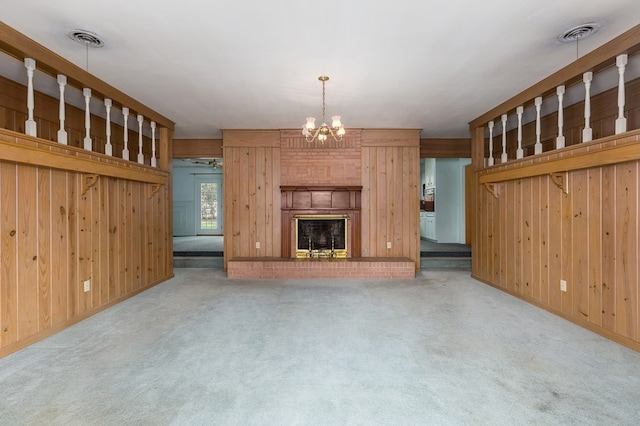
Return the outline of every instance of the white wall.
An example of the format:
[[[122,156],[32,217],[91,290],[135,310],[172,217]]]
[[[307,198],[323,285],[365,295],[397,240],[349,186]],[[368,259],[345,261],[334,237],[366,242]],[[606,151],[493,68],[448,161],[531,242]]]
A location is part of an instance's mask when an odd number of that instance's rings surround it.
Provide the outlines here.
[[[222,170],[209,167],[189,166],[188,162],[184,161],[176,165],[176,160],[174,160],[173,175],[173,236],[191,236],[196,235],[196,212],[199,207],[198,201],[196,197],[196,178],[203,173],[213,173],[222,177]]]
[[[440,243],[465,243],[465,166],[470,164],[471,160],[467,158],[427,158],[421,160],[421,188],[423,183],[426,188],[435,188],[435,196],[436,240]]]

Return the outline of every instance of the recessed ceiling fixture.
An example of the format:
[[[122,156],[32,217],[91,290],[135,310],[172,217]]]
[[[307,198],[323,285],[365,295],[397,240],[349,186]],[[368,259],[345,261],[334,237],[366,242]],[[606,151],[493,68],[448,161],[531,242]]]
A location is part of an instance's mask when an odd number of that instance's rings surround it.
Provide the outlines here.
[[[77,29],[67,32],[67,36],[73,40],[79,43],[88,47],[99,48],[104,46],[104,41],[96,34],[92,32],[85,30]]]
[[[575,42],[586,38],[596,33],[600,29],[600,24],[593,22],[592,23],[582,24],[578,26],[572,28],[557,36],[557,38],[560,42],[569,43]]]
[[[326,124],[325,115],[325,82],[329,80],[329,76],[321,76],[317,78],[322,82],[322,124],[316,130],[314,117],[307,117],[306,122],[303,126],[302,134],[308,142],[313,142],[316,138],[322,143],[327,140],[328,136],[331,135],[335,141],[341,141],[345,133],[345,129],[341,121],[341,116],[332,116],[332,125],[330,126]]]

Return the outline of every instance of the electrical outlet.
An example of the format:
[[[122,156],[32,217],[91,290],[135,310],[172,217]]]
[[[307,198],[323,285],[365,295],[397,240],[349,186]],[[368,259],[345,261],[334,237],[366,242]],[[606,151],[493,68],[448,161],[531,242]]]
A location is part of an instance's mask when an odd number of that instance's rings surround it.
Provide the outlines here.
[[[391,242],[387,242],[387,249],[391,249],[392,248],[392,244]]]
[[[560,280],[560,287],[561,291],[566,292],[567,290],[567,284],[566,280]]]
[[[84,283],[84,292],[89,292],[90,290],[91,285],[90,280],[85,280]]]
[[[260,249],[260,242],[256,242],[255,244],[255,248],[258,249]]]

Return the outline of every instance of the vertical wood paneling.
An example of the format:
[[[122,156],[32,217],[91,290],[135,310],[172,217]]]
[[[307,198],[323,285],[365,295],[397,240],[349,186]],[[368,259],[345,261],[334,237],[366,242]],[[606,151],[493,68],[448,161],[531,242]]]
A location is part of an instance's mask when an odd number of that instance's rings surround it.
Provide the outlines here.
[[[118,246],[119,266],[119,297],[132,291],[131,290],[130,265],[130,261],[129,254],[131,250],[127,243],[129,234],[131,229],[129,218],[130,200],[128,190],[128,181],[118,180],[119,204],[119,242]]]
[[[529,260],[531,264],[531,297],[538,302],[541,298],[541,289],[542,275],[544,268],[537,266],[538,262],[544,262],[542,256],[542,244],[540,218],[541,214],[541,177],[536,177],[531,180],[531,193],[530,197],[531,203],[531,220],[529,236],[531,240],[531,256]]]
[[[102,284],[100,270],[100,242],[102,230],[102,225],[104,221],[101,222],[101,209],[100,204],[104,178],[99,178],[95,185],[90,189],[91,195],[91,247],[90,251],[91,255],[90,264],[90,278],[91,282],[90,289],[91,307],[100,306],[102,290]]]
[[[562,306],[560,287],[560,281],[562,278],[562,241],[562,202],[563,196],[561,190],[556,187],[547,176],[547,181],[549,205],[549,215],[548,219],[549,235],[549,250],[550,254],[549,259],[549,305],[554,308],[560,310]]]
[[[78,214],[77,218],[78,222],[78,252],[77,256],[78,272],[77,280],[74,282],[78,296],[78,312],[83,313],[92,307],[91,292],[84,292],[84,280],[91,280],[92,238],[92,222],[91,217],[92,199],[93,191],[89,190],[82,194],[84,176],[80,174],[80,178],[76,182],[77,184],[76,189],[78,197]]]
[[[509,227],[508,222],[510,206],[509,206],[506,189],[507,185],[506,183],[499,184],[499,202],[500,206],[499,210],[500,214],[494,222],[496,226],[500,228],[500,236],[499,253],[498,255],[500,259],[500,279],[499,284],[504,288],[508,288],[509,278],[509,269],[511,268],[508,262],[509,261],[508,257],[503,254],[507,252],[509,243]],[[479,215],[478,221],[483,221],[483,215]],[[483,246],[479,244],[472,244],[472,251],[478,250],[473,248],[474,245]]]
[[[138,182],[129,182],[130,186],[131,200],[130,220],[131,226],[131,232],[135,232],[132,230],[143,230],[142,224],[143,220],[142,215],[140,185]],[[141,274],[142,252],[142,243],[143,233],[141,233],[137,239],[132,242],[131,248],[132,268],[131,266],[132,273],[131,277],[132,281],[132,290],[134,291],[139,289],[141,285]]]
[[[588,320],[595,325],[602,326],[602,263],[603,259],[602,254],[602,219],[601,212],[603,207],[601,202],[602,178],[602,169],[587,170],[588,188],[588,201],[587,226],[589,231],[588,250],[588,269],[589,273],[588,282]]]
[[[120,290],[121,266],[119,254],[122,248],[119,238],[120,232],[120,198],[119,183],[116,179],[110,178],[108,186],[108,197],[109,201],[108,205],[109,231],[109,263],[108,268],[109,272],[108,292],[110,301],[119,296]]]
[[[98,205],[97,223],[94,226],[98,229],[97,251],[94,257],[94,268],[97,272],[97,277],[100,285],[99,292],[94,289],[98,297],[94,297],[94,306],[98,306],[109,301],[112,281],[109,278],[109,272],[110,266],[113,262],[112,255],[112,250],[110,250],[110,230],[111,226],[110,207],[109,209],[111,192],[109,189],[114,180],[103,176],[98,183],[99,184]]]
[[[549,189],[549,176],[539,177],[540,187],[540,203],[539,207],[540,217],[540,259],[538,264],[540,271],[540,302],[545,305],[549,305],[550,295],[549,297],[550,287],[550,274],[549,276],[551,254],[549,240],[550,242],[550,229],[549,224],[550,212]]]
[[[573,294],[573,311],[588,321],[589,311],[589,263],[588,250],[590,237],[590,233],[599,231],[598,230],[589,228],[588,211],[588,178],[586,169],[573,172],[571,190],[572,212],[571,217],[572,237],[570,241],[572,246],[572,278],[569,285]]]
[[[18,293],[17,250],[17,171],[17,165],[0,163],[0,206],[1,212],[0,223],[1,241],[0,254],[2,258],[0,273],[0,339],[1,347],[9,346],[17,340],[18,307],[17,302]]]
[[[259,209],[261,214],[264,214],[265,207],[262,203],[258,209],[256,193],[257,189],[256,162],[260,160],[259,156],[261,153],[258,148],[251,148],[248,153],[247,164],[248,171],[247,174],[247,183],[248,187],[247,196],[247,208],[248,222],[249,226],[246,233],[247,242],[249,249],[250,256],[255,258],[258,254],[258,251],[255,246],[257,241],[257,231],[256,231],[258,211]]]
[[[260,256],[267,250],[266,243],[266,224],[271,213],[270,205],[266,201],[267,196],[266,185],[266,170],[267,155],[266,148],[256,148],[255,169],[255,189],[254,191],[255,207],[253,214],[255,217],[255,225],[253,231],[253,241],[260,242],[261,248],[256,250],[255,256]],[[257,209],[258,206],[265,206],[262,210]]]
[[[506,202],[512,207],[508,209],[505,226],[507,231],[506,248],[505,254],[507,262],[507,272],[506,277],[507,289],[517,292],[518,288],[516,287],[517,281],[517,269],[519,265],[516,264],[517,236],[516,231],[516,225],[517,215],[516,208],[517,204],[516,195],[516,183],[512,181],[504,183],[507,189],[504,196]]]
[[[521,190],[522,197],[521,212],[521,227],[522,233],[521,237],[522,243],[522,291],[525,297],[531,298],[533,293],[533,241],[533,232],[532,228],[533,224],[532,211],[533,207],[532,184],[532,179],[526,179],[522,181]]]
[[[225,262],[229,259],[240,257],[277,257],[281,255],[280,172],[279,148],[273,147],[239,147],[225,147],[224,194],[225,236]],[[256,242],[260,242],[260,249],[256,249]]]
[[[362,194],[361,192],[362,210],[361,222],[362,226],[362,233],[360,237],[363,249],[362,257],[369,257],[373,256],[372,252],[375,251],[371,245],[376,239],[376,228],[373,219],[373,210],[376,203],[375,178],[377,171],[375,155],[375,151],[365,146],[362,150]]]
[[[38,240],[38,275],[39,297],[38,303],[39,311],[39,325],[38,329],[42,330],[51,326],[52,322],[52,300],[51,296],[52,288],[52,282],[51,275],[52,271],[51,254],[51,218],[52,214],[51,203],[51,170],[41,169],[38,174]]]
[[[572,240],[573,236],[572,221],[572,191],[568,194],[562,193],[561,189],[557,189],[561,194],[561,275],[561,279],[567,280],[567,291],[560,293],[562,310],[569,315],[573,312],[573,296],[575,284],[573,278],[573,270],[572,266],[573,254]],[[572,189],[572,176],[570,173],[569,178],[568,187]]]
[[[418,188],[419,174],[419,162],[417,158],[417,148],[409,147],[374,147],[364,146],[362,150],[362,217],[361,224],[363,257],[407,257],[417,259],[417,269],[419,266],[419,192]],[[392,243],[391,249],[387,249],[387,241]]]
[[[278,256],[281,251],[282,245],[281,236],[282,232],[280,202],[280,185],[281,179],[280,175],[281,165],[281,161],[280,148],[269,148],[267,156],[271,158],[271,162],[267,164],[268,170],[267,175],[271,177],[267,186],[268,192],[271,196],[270,203],[270,207],[271,215],[266,225],[272,230],[271,238],[272,242],[272,247],[271,251],[266,253],[267,256]]]
[[[490,271],[489,276],[493,277],[492,279],[501,286],[504,286],[501,271],[501,258],[500,253],[502,240],[499,223],[502,218],[500,200],[492,196],[488,203],[489,207],[488,218],[488,228],[490,234],[487,239],[487,254],[490,258],[489,263],[489,267]]]
[[[640,348],[640,321],[638,309],[640,288],[638,271],[640,182],[639,161],[630,159],[617,164],[574,170],[561,174],[568,194],[547,175],[501,181],[495,185],[500,189],[498,202],[501,207],[496,209],[491,198],[483,196],[484,188],[479,187],[476,210],[479,216],[476,223],[487,224],[496,223],[503,234],[499,252],[499,260],[506,270],[506,284],[493,273],[490,261],[487,268],[474,267],[473,272],[475,276],[498,287],[502,287],[522,298],[533,302],[617,341],[635,348]],[[633,134],[556,153],[550,153],[546,158],[553,160],[563,156],[575,156],[584,152],[637,143],[637,136]],[[474,234],[474,250],[480,253],[479,262],[484,262],[484,249],[490,249],[497,239],[477,230]],[[528,279],[533,283],[530,294],[509,283],[518,281],[518,270],[525,285]],[[567,292],[560,291],[560,280],[567,280]],[[522,262],[518,262],[517,253],[521,249],[523,254]],[[532,239],[530,255],[527,240]],[[519,249],[520,235],[524,245]]]
[[[37,241],[37,167],[21,165],[18,168],[18,191],[17,204],[21,210],[17,220],[18,275],[17,282],[24,284],[18,286],[17,299],[18,323],[17,338],[21,339],[34,334],[38,331],[38,281],[37,256],[38,252]]]
[[[238,211],[241,227],[237,229],[239,247],[243,256],[251,256],[250,238],[251,226],[250,220],[249,189],[249,182],[253,176],[249,176],[249,163],[251,159],[250,154],[250,148],[241,148],[239,162],[239,171],[241,178],[239,184],[239,196]]]
[[[376,191],[378,195],[377,199],[376,210],[376,216],[374,221],[378,226],[378,240],[374,243],[376,247],[375,257],[384,257],[386,253],[386,243],[389,239],[389,226],[387,218],[387,208],[388,196],[386,183],[388,182],[387,169],[388,162],[387,155],[387,149],[378,147],[377,164],[378,173],[376,177]]]
[[[70,281],[68,276],[70,259],[69,250],[68,201],[67,196],[67,190],[68,186],[67,179],[68,172],[57,170],[51,170],[51,177],[52,181],[51,190],[51,203],[52,209],[51,216],[52,220],[51,225],[51,264],[56,266],[51,269],[52,277],[51,276],[52,285],[51,293],[52,301],[52,325],[56,325],[68,319],[69,310],[68,303],[68,284]]]
[[[404,174],[401,165],[401,161],[403,148],[388,148],[392,153],[392,178],[389,182],[388,191],[392,200],[392,207],[390,217],[390,222],[392,230],[392,248],[391,253],[393,257],[401,257],[403,249],[402,244],[404,232],[403,214],[403,210],[407,210],[408,213],[409,208],[403,209],[403,196],[409,196],[409,191],[405,191],[405,183]]]
[[[637,207],[638,197],[638,180],[637,163],[624,163],[617,166],[616,181],[616,204],[617,208],[616,215],[617,237],[615,249],[616,257],[616,293],[615,297],[616,303],[616,332],[624,336],[638,340],[638,277],[637,273],[638,255],[637,249],[638,239],[638,211]]]
[[[514,220],[513,224],[514,228],[515,248],[513,253],[514,255],[514,272],[515,280],[514,284],[516,293],[524,294],[523,275],[523,236],[524,232],[523,227],[523,195],[522,180],[518,180],[514,182]]]

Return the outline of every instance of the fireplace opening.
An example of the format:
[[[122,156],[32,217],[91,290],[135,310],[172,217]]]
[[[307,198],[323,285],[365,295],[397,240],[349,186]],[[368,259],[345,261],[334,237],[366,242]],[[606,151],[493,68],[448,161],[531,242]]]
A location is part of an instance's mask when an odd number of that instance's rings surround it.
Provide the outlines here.
[[[294,215],[296,234],[296,258],[347,258],[347,248],[348,216],[344,215]]]

